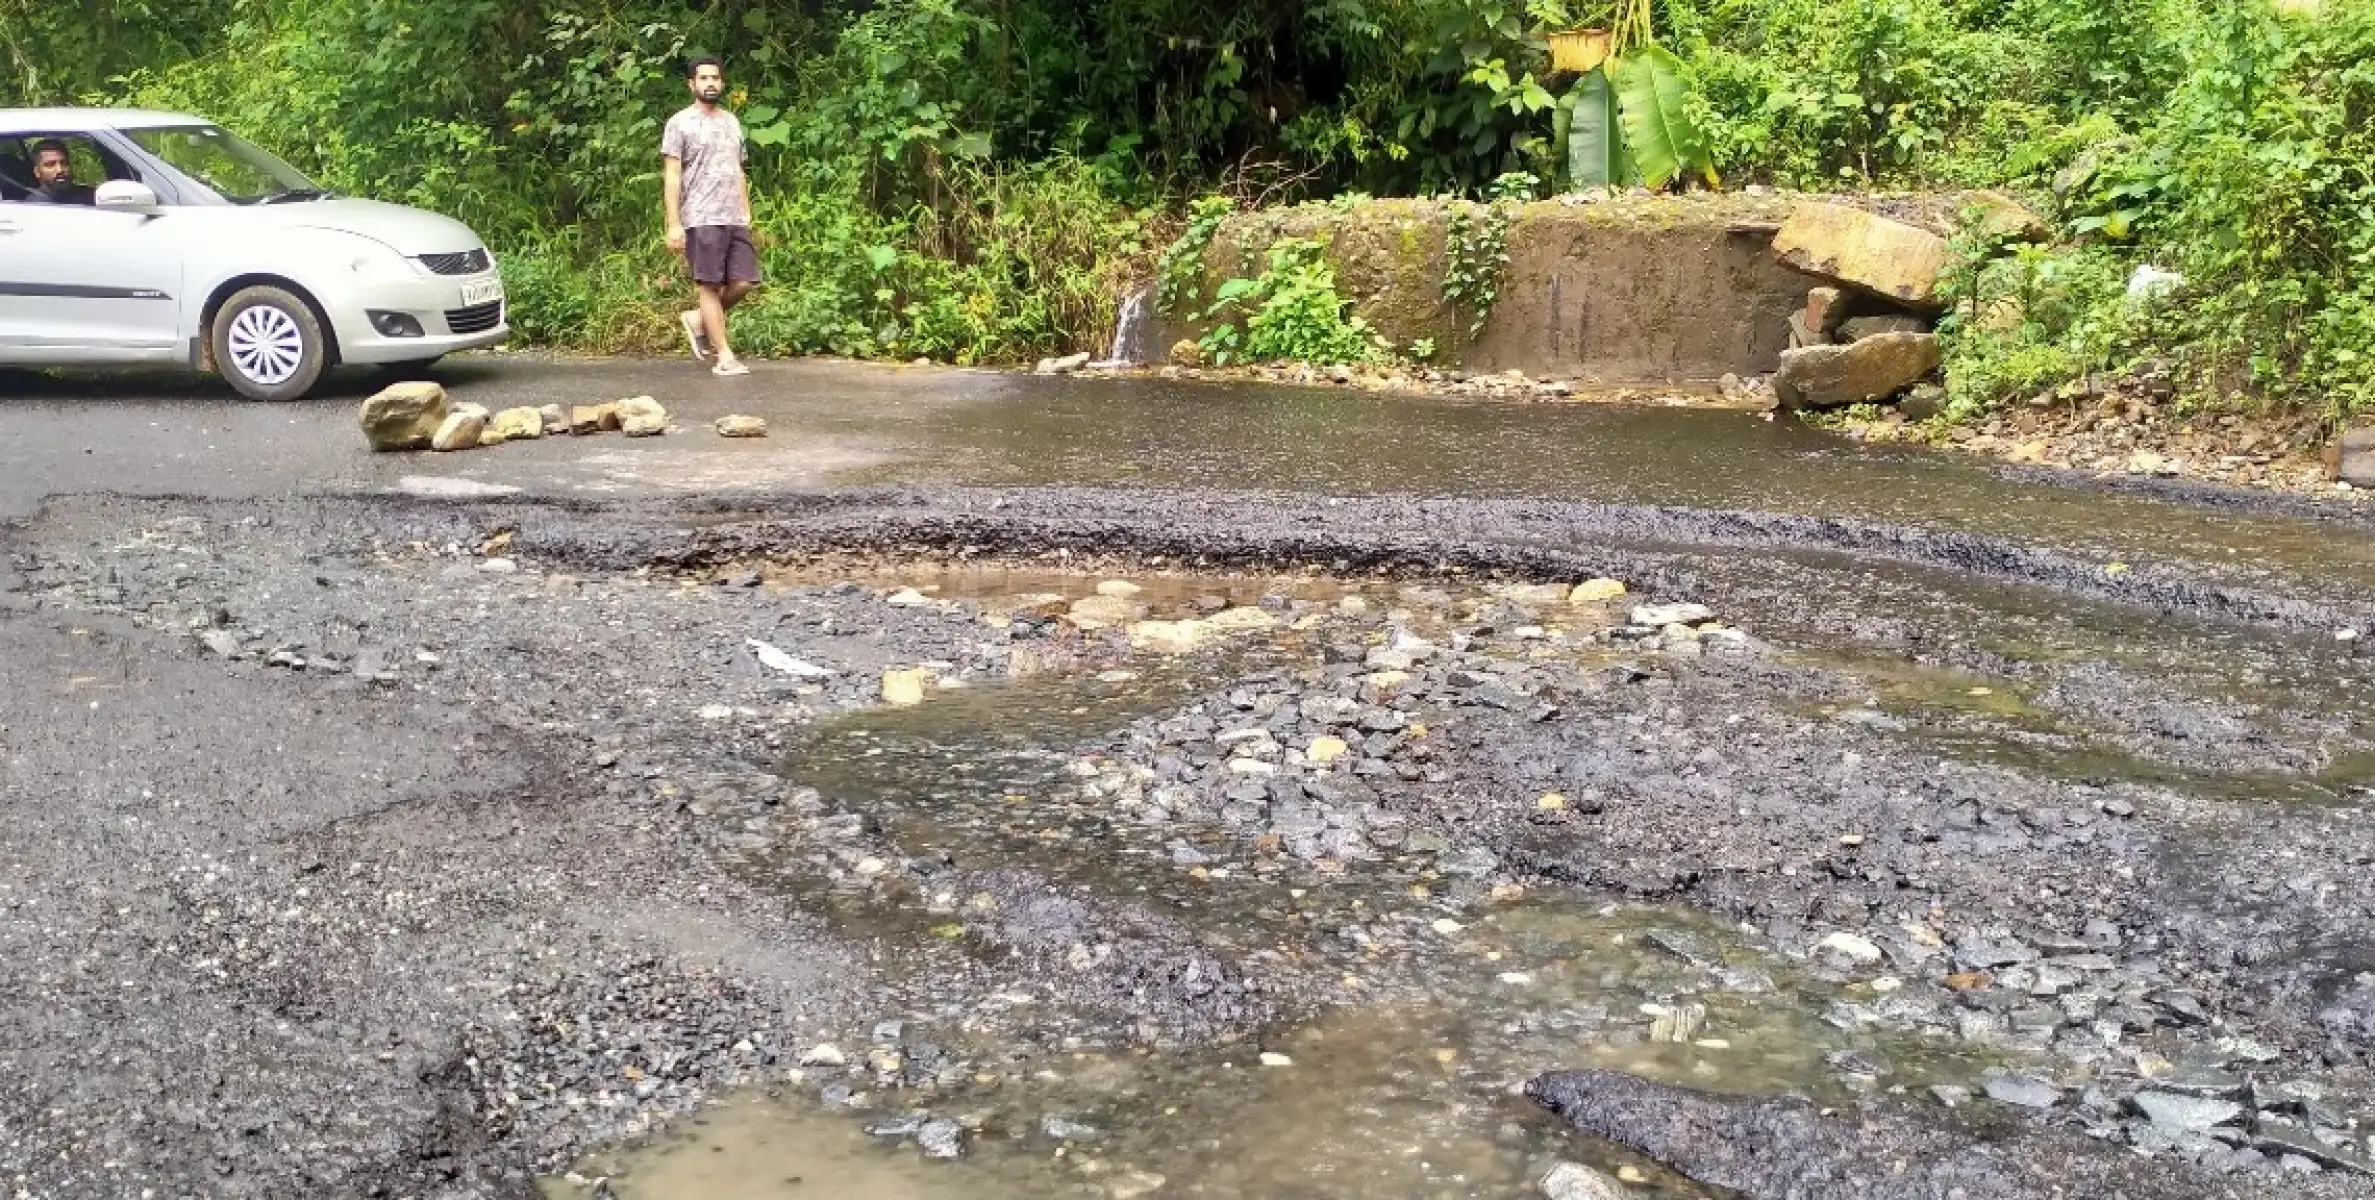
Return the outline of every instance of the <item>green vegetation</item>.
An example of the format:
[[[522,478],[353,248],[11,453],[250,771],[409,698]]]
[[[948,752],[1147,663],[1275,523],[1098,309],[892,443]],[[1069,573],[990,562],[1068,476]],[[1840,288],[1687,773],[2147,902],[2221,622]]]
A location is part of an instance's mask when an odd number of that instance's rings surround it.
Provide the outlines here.
[[[2335,417],[2375,409],[2375,181],[2375,3],[2329,0],[2315,15],[2245,4],[2180,17],[2172,5],[2109,5],[2113,15],[2155,21],[2141,27],[2072,10],[2055,46],[2064,53],[2093,52],[2112,65],[2061,79],[2075,94],[2060,126],[2047,124],[2015,147],[2003,170],[2052,194],[2066,237],[2055,249],[2029,248],[1959,273],[1948,365],[1956,411],[1966,415],[2088,372],[2115,371],[2150,359],[2173,370],[2188,405],[2285,404]],[[2132,274],[2143,263],[2180,281],[2156,287]],[[1981,178],[1975,164],[1956,168],[1966,178]]]
[[[1507,235],[1518,214],[1520,202],[1539,185],[1529,173],[1511,173],[1494,183],[1491,202],[1480,213],[1468,206],[1458,204],[1448,211],[1446,223],[1446,262],[1442,287],[1447,300],[1469,314],[1468,336],[1472,339],[1481,334],[1497,301],[1500,281],[1508,263]]]
[[[2340,413],[2375,403],[2375,0],[1656,0],[1648,5],[1515,0],[619,0],[589,7],[545,0],[0,0],[0,103],[86,99],[190,107],[233,125],[342,189],[447,210],[485,232],[504,258],[522,334],[557,346],[664,347],[678,274],[659,243],[658,124],[685,99],[676,64],[691,51],[723,52],[751,140],[769,287],[748,311],[751,349],[1002,362],[1100,344],[1127,284],[1157,273],[1176,304],[1227,208],[1213,194],[1239,206],[1354,194],[1483,196],[1505,174],[1567,180],[1577,147],[1672,188],[1757,183],[1815,189],[2001,186],[2027,197],[2060,233],[2053,246],[1971,260],[1948,329],[1955,410],[1968,414],[2081,375],[2155,360],[2194,404],[2276,403]],[[1238,355],[1372,353],[1320,268],[1296,250],[1227,302]],[[1569,78],[1550,71],[1548,33],[1646,12],[1649,46],[1608,69],[1629,155],[1585,136]],[[1471,218],[1452,257],[1465,314],[1490,306],[1491,225]],[[2131,296],[2129,275],[2148,262],[2183,279],[2171,292]]]
[[[1268,268],[1256,276],[1232,278],[1217,288],[1214,303],[1202,316],[1214,325],[1199,343],[1207,359],[1221,365],[1245,361],[1291,361],[1322,364],[1357,364],[1391,357],[1391,352],[1358,317],[1348,317],[1349,302],[1338,292],[1335,270],[1322,243],[1314,239],[1284,238],[1267,247]]]
[[[1558,0],[1536,0],[1534,14],[1553,26],[1553,68],[1582,73],[1555,118],[1553,146],[1565,148],[1568,181],[1579,189],[1634,182],[1658,189],[1686,176],[1702,177],[1711,187],[1718,182],[1711,151],[1694,106],[1689,66],[1658,42],[1654,0],[1607,0],[1570,9]],[[1572,40],[1571,56],[1562,61],[1557,46],[1561,38]]]
[[[1162,254],[1158,267],[1159,299],[1166,308],[1176,311],[1191,311],[1201,297],[1205,271],[1204,256],[1225,220],[1235,209],[1227,198],[1212,196],[1197,200],[1190,207],[1186,228]]]

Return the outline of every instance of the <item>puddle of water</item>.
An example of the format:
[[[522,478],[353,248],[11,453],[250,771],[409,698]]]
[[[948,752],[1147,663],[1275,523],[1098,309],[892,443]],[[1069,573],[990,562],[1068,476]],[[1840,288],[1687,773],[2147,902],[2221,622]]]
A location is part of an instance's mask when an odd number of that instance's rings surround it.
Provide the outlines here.
[[[2102,786],[2123,782],[2229,803],[2360,807],[2375,793],[2375,756],[2360,754],[2340,759],[2325,771],[2306,776],[2271,773],[2211,773],[2150,761],[2074,737],[2025,739],[1982,732],[1918,728],[1908,733],[1943,755],[1961,760],[1997,764],[2046,777],[2072,780]]]
[[[2313,803],[2362,802],[2375,762],[2365,731],[2375,728],[2375,663],[2330,636],[2272,630],[2240,622],[2161,614],[2148,617],[2125,605],[2004,582],[1977,581],[1939,568],[1867,561],[1832,551],[1689,550],[1690,566],[1759,581],[1753,587],[1792,598],[1765,611],[1723,612],[1784,650],[1785,662],[1857,676],[1878,708],[1910,722],[1909,734],[1949,757],[2015,766],[2056,778],[2147,784],[2214,799]],[[2187,739],[2158,733],[2152,714],[2118,699],[2148,690],[2179,716],[2220,731],[2224,741],[2192,759],[2142,757],[2155,747],[2183,755]],[[1864,704],[1853,694],[1834,706],[1800,705],[1809,717]],[[2241,757],[2251,736],[2267,747],[2264,757]],[[1944,664],[1984,663],[1985,672]]]
[[[1163,831],[1113,824],[1110,804],[1068,803],[1058,796],[1074,758],[1064,747],[1144,716],[1176,707],[1211,686],[1215,664],[1203,661],[1146,662],[1137,669],[1096,677],[1051,675],[941,693],[922,706],[865,710],[817,724],[787,750],[781,772],[795,784],[819,790],[829,807],[872,819],[906,856],[937,856],[964,869],[1019,865],[1059,882],[1103,876],[1164,854]],[[868,894],[825,887],[802,862],[743,863],[740,870],[779,890],[791,890],[833,914],[844,928],[865,937],[945,936],[961,896],[912,893],[889,905]]]
[[[1481,1200],[1526,1195],[1550,1163],[1571,1158],[1635,1177],[1639,1197],[1710,1196],[1710,1192],[1612,1146],[1574,1137],[1514,1092],[1542,1069],[1600,1067],[1728,1093],[1804,1090],[1834,1104],[1861,1090],[1973,1079],[1988,1061],[1918,1035],[1857,1033],[1838,1006],[1887,1003],[1872,987],[1816,985],[1738,945],[1724,929],[1695,914],[1639,907],[1593,910],[1562,900],[1528,900],[1486,914],[1450,936],[1390,1002],[1345,1007],[1309,1024],[1271,1030],[1250,1043],[1171,1054],[1094,1050],[1048,1056],[989,1088],[922,1099],[910,1110],[896,1093],[877,1096],[879,1110],[856,1116],[825,1114],[796,1090],[731,1103],[646,1145],[589,1159],[577,1174],[607,1177],[620,1200],[680,1200],[716,1196],[793,1200],[820,1195],[938,1200],[1137,1195],[1274,1198],[1278,1200]],[[964,1162],[927,1163],[909,1140],[864,1131],[923,1116],[954,1118],[969,1130]],[[1050,1117],[1094,1131],[1069,1144],[1048,1135]],[[553,1181],[549,1196],[584,1196]]]
[[[1881,711],[1893,713],[1958,713],[2044,727],[2049,717],[2030,703],[2027,687],[2016,681],[1953,668],[1830,651],[1797,651],[1784,654],[1784,660],[1794,665],[1852,675],[1870,684]],[[1832,715],[1841,706],[1827,705],[1818,709],[1825,715]]]
[[[910,1018],[909,1031],[965,1066],[908,1089],[861,1068],[809,1070],[771,1095],[747,1095],[672,1133],[588,1160],[580,1175],[606,1175],[620,1200],[734,1196],[1036,1200],[1041,1197],[1263,1197],[1267,1200],[1462,1200],[1530,1195],[1546,1166],[1564,1157],[1631,1174],[1636,1196],[1705,1197],[1697,1185],[1550,1123],[1516,1089],[1544,1069],[1603,1067],[1708,1090],[1750,1094],[1797,1091],[1840,1105],[1862,1092],[1969,1083],[2016,1051],[1975,1049],[1938,1029],[1950,1019],[1882,982],[1843,983],[1767,953],[1703,913],[1498,892],[1445,873],[1441,841],[1384,842],[1371,858],[1304,863],[1209,819],[1136,822],[1116,780],[1080,754],[1137,717],[1169,713],[1228,679],[1252,694],[1306,663],[1325,632],[1282,630],[1214,657],[1134,660],[1130,673],[1048,675],[942,693],[918,708],[865,710],[814,726],[787,751],[782,773],[822,794],[827,811],[858,815],[896,854],[968,871],[1023,867],[1059,893],[1168,916],[1225,959],[1291,961],[1305,978],[1342,983],[1322,1014],[1226,1044],[1121,1049],[1109,1022],[1060,1012],[1061,989],[1000,993],[973,1010]],[[2054,776],[2266,791],[2265,781],[2216,780],[2099,751],[2039,702],[2039,683],[1891,658],[1834,630],[1756,630],[1793,641],[1790,662],[1858,677],[1883,710],[1912,718],[1907,732],[1958,758],[2009,760]],[[1779,582],[1975,641],[2026,637],[2101,654],[2108,628],[2147,666],[2185,659],[2216,684],[2266,685],[2206,621],[2136,626],[2133,612],[2006,587],[1970,588],[1936,572],[1824,561]],[[826,884],[806,858],[741,863],[752,881],[794,890],[849,931],[893,944],[941,938],[994,964],[1001,955],[974,903],[928,874]],[[1289,577],[1133,576],[1157,614],[1286,596],[1328,602],[1356,594],[1377,613],[1408,603],[1436,621],[1490,595]],[[1017,597],[1085,597],[1097,580],[1061,569],[946,565],[860,575],[860,585],[998,605]],[[912,1134],[925,1119],[957,1121],[967,1132],[962,1162],[926,1161]],[[1077,1142],[1050,1135],[1051,1117],[1095,1131]],[[818,580],[793,571],[769,582],[806,586]],[[2029,659],[2045,679],[2070,663]]]
[[[1524,1080],[1546,1069],[1604,1067],[1711,1090],[1758,1094],[1792,1089],[1841,1103],[1857,1092],[1969,1081],[1998,1060],[1942,1035],[1910,1031],[1902,1012],[1883,1033],[1872,1018],[1903,1003],[1889,984],[1828,982],[1744,942],[1737,932],[1693,910],[1588,904],[1575,897],[1491,893],[1439,870],[1440,844],[1407,843],[1342,867],[1263,852],[1248,836],[1205,822],[1136,825],[1080,771],[1076,749],[1141,715],[1166,713],[1229,678],[1254,691],[1302,646],[1288,633],[1231,657],[1150,666],[1131,678],[1041,677],[948,693],[914,709],[865,711],[818,725],[786,754],[785,775],[876,826],[898,853],[970,869],[1024,866],[1062,893],[1168,914],[1226,957],[1285,956],[1315,979],[1341,979],[1340,1003],[1317,1017],[1228,1044],[1150,1050],[1062,1044],[1076,1026],[1009,991],[973,1014],[909,1020],[906,1032],[971,1065],[927,1088],[878,1090],[864,1069],[809,1071],[771,1096],[748,1096],[675,1133],[588,1160],[577,1174],[606,1177],[620,1200],[812,1196],[1000,1200],[1062,1196],[1263,1197],[1267,1200],[1482,1200],[1531,1194],[1543,1170],[1564,1157],[1631,1174],[1640,1197],[1701,1197],[1709,1192],[1613,1147],[1574,1137],[1517,1094]],[[801,887],[845,929],[894,941],[941,937],[969,946],[970,899],[923,882],[840,890],[802,882],[796,862],[743,864],[769,885]],[[926,1162],[911,1135],[923,1119],[953,1119],[968,1130],[963,1162]],[[1082,579],[1025,576],[943,580],[967,593],[1081,589]],[[813,1096],[834,1083],[859,1092],[861,1113],[828,1112]],[[1050,1117],[1091,1127],[1094,1139],[1067,1142],[1048,1134]]]
[[[1798,664],[1850,674],[1870,683],[1877,710],[1905,721],[1899,735],[1949,759],[2011,767],[2038,776],[2104,785],[2135,784],[2226,802],[2331,805],[2363,803],[2375,787],[2375,753],[2338,755],[2327,769],[2307,776],[2274,772],[2213,772],[2152,761],[2105,743],[2100,736],[2033,705],[2030,687],[2011,680],[1969,672],[1832,652],[1807,652],[1787,656]],[[1811,717],[1834,719],[1857,705],[1808,703],[1791,706]]]
[[[755,1098],[718,1104],[676,1124],[625,1167],[598,1155],[575,1172],[585,1183],[558,1178],[542,1180],[542,1194],[550,1200],[573,1200],[593,1193],[591,1180],[626,1171],[610,1185],[618,1197],[671,1197],[729,1200],[933,1200],[950,1195],[947,1174],[909,1156],[889,1154],[855,1122],[823,1116],[802,1103]]]
[[[2267,566],[2299,577],[2375,585],[2375,540],[2363,526],[2173,505],[2140,496],[2008,482],[1983,463],[1909,448],[1860,445],[1788,422],[1722,411],[1625,406],[1516,404],[1252,385],[1219,387],[1141,379],[1006,382],[981,402],[940,411],[915,431],[929,444],[923,475],[965,483],[1121,484],[1353,494],[1416,494],[1578,499],[1609,503],[1788,512],[1910,524],[2043,541],[2137,564],[2181,557],[2236,575]],[[917,478],[913,461],[877,474],[884,480]]]

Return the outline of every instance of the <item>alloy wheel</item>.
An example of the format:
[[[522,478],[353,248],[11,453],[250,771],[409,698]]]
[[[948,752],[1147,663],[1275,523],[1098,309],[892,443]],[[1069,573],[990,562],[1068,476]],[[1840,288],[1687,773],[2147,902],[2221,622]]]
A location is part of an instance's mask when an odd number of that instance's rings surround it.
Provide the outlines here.
[[[282,309],[267,305],[258,305],[239,312],[232,321],[226,336],[226,346],[233,366],[248,379],[267,386],[276,386],[290,380],[303,364],[305,352],[304,335],[295,319]]]

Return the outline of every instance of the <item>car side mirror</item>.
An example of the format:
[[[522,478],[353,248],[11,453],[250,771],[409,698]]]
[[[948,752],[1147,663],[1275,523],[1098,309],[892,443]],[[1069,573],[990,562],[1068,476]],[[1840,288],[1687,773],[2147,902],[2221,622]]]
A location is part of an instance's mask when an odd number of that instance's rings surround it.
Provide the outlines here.
[[[160,199],[154,189],[144,183],[131,180],[110,180],[99,185],[94,195],[94,203],[97,208],[155,215],[161,211]]]

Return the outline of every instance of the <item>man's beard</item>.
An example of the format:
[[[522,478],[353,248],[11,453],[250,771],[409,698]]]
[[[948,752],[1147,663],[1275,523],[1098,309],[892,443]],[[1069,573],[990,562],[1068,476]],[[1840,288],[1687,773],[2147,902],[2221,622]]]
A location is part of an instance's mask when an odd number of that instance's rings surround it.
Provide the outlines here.
[[[724,93],[722,87],[701,87],[697,92],[699,99],[706,103],[716,103]]]

